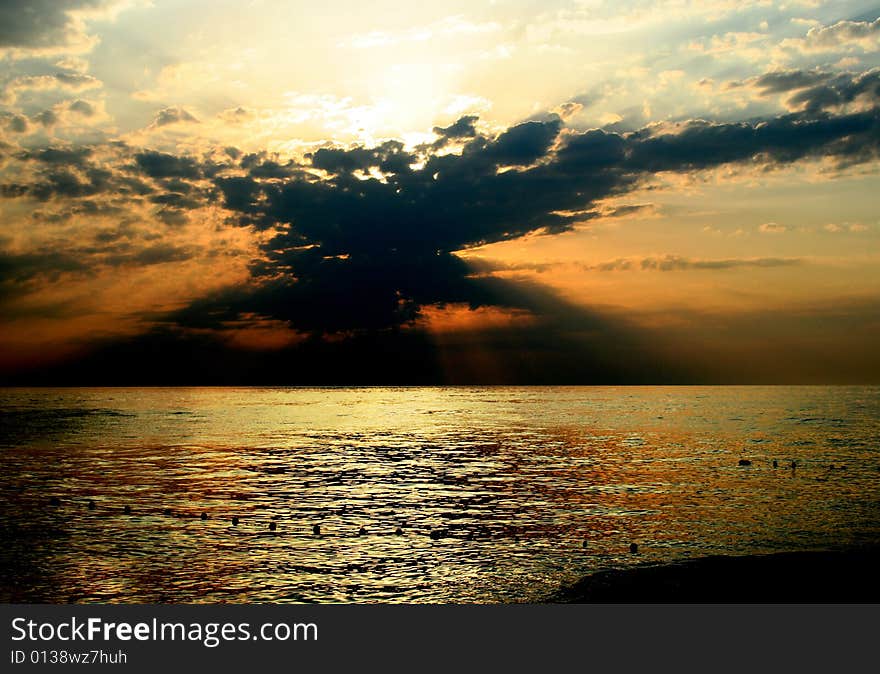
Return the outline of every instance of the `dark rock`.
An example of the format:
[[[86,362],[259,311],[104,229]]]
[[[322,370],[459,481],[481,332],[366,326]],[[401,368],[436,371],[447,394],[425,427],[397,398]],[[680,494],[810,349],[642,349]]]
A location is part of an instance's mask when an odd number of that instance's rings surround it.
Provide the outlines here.
[[[740,459],[738,463],[739,466],[749,466],[753,463],[750,460],[746,459]]]

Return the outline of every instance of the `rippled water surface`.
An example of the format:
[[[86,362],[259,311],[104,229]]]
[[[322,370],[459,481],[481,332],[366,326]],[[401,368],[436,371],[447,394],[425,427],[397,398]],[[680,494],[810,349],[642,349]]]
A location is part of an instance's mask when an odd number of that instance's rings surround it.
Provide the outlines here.
[[[101,602],[461,602],[542,601],[562,584],[597,569],[686,557],[806,549],[880,540],[880,387],[536,387],[374,388],[0,389],[0,536],[0,601]],[[629,543],[639,543],[639,555],[629,554]]]

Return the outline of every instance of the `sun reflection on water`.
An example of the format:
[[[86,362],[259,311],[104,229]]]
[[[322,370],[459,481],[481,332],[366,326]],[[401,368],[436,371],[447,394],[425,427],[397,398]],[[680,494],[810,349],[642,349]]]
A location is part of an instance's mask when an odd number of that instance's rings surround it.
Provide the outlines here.
[[[599,568],[712,554],[800,549],[876,540],[880,525],[880,389],[871,387],[461,388],[209,389],[13,389],[2,391],[2,509],[4,601],[201,602],[451,602],[541,601],[562,583]],[[639,555],[628,553],[632,541],[639,542]]]

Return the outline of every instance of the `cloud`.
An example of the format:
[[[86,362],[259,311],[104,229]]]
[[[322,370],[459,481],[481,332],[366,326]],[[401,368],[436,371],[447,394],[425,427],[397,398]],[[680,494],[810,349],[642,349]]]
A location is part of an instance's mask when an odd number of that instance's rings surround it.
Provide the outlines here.
[[[374,148],[356,147],[348,150],[337,148],[321,148],[306,156],[315,168],[335,174],[352,173],[358,171],[365,172],[372,168],[388,173],[401,173],[409,170],[409,165],[416,161],[416,156],[404,151],[404,144],[398,141],[388,141]]]
[[[803,38],[782,40],[781,48],[789,48],[806,53],[860,50],[864,52],[875,52],[880,50],[880,17],[872,22],[866,21],[841,21],[829,26],[817,26],[810,29]]]
[[[768,73],[752,80],[749,84],[759,90],[760,95],[787,94],[786,104],[789,109],[814,113],[825,110],[839,109],[855,102],[861,102],[866,106],[876,106],[880,101],[880,69],[873,69],[859,73],[836,73],[818,70],[789,70]]]
[[[807,158],[824,157],[835,158],[842,164],[852,161],[868,161],[877,157],[880,149],[876,131],[880,117],[877,107],[866,110],[838,116],[797,114],[784,115],[755,122],[715,123],[698,120],[674,125],[672,132],[655,134],[648,129],[630,136],[631,154],[628,165],[647,171],[675,171],[701,169],[724,164],[758,159],[783,164]]]
[[[660,257],[647,257],[640,260],[638,264],[640,269],[646,271],[674,271],[697,270],[724,270],[740,268],[769,268],[795,266],[803,264],[803,260],[796,258],[751,258],[717,259],[696,259],[686,258],[674,255],[667,255]]]
[[[868,226],[860,223],[844,223],[840,224],[834,223],[828,223],[821,227],[823,231],[834,234],[841,233],[859,233],[868,231]]]
[[[722,35],[715,35],[711,37],[693,41],[688,46],[689,50],[711,55],[727,54],[731,53],[741,58],[746,57],[752,60],[758,60],[765,52],[756,43],[766,41],[769,36],[763,33],[749,32],[728,32]]]
[[[759,232],[767,234],[778,234],[786,232],[787,230],[786,226],[773,222],[770,222],[762,224],[758,227]]]
[[[63,53],[67,51],[86,51],[94,45],[95,39],[86,34],[84,15],[90,10],[103,9],[115,3],[104,0],[28,0],[28,2],[0,2],[0,49],[17,50],[23,52],[48,52]]]
[[[5,55],[15,59],[23,59],[56,55],[73,55],[91,51],[99,43],[99,37],[88,32],[88,24],[93,21],[114,19],[120,12],[142,0],[8,0],[0,3],[0,57]]]
[[[65,272],[83,272],[88,270],[88,265],[75,256],[55,251],[48,251],[19,253],[0,251],[0,287],[12,284],[21,284],[43,276],[53,277]],[[7,291],[0,291],[5,295]]]
[[[75,92],[79,92],[91,89],[99,88],[103,85],[101,81],[90,75],[72,72],[61,72],[51,75],[27,75],[14,78],[6,84],[0,96],[0,101],[10,104],[15,103],[21,92],[33,90],[46,91],[59,89]]]
[[[227,124],[241,124],[249,122],[256,118],[257,114],[254,110],[241,106],[237,106],[237,107],[224,110],[218,114],[218,118]]]
[[[18,134],[22,134],[27,132],[29,127],[28,118],[24,115],[5,112],[0,112],[0,119],[2,119],[4,128],[13,133]]]
[[[752,79],[751,85],[759,89],[762,95],[784,93],[812,86],[824,82],[831,77],[831,73],[819,71],[788,70],[770,72]]]
[[[71,111],[86,117],[90,117],[97,113],[93,104],[83,100],[79,99],[69,103],[68,109]]]
[[[186,110],[179,107],[170,107],[159,110],[152,124],[158,127],[184,123],[198,123],[198,119]]]
[[[137,167],[144,173],[153,178],[179,178],[196,179],[202,177],[202,168],[194,158],[153,151],[143,151],[135,154],[134,159]]]
[[[451,306],[498,316],[530,317],[510,322],[510,330],[522,331],[523,349],[537,349],[530,340],[552,343],[556,333],[578,336],[569,353],[583,356],[583,343],[598,352],[619,347],[589,334],[600,334],[612,341],[627,330],[577,309],[522,279],[492,278],[456,254],[470,248],[530,235],[565,232],[588,219],[633,214],[641,205],[607,206],[653,179],[657,172],[689,173],[735,163],[775,167],[803,159],[849,162],[876,161],[880,147],[878,108],[874,106],[844,113],[806,110],[742,122],[719,122],[696,119],[643,127],[630,132],[596,129],[581,131],[564,128],[561,118],[550,114],[490,134],[470,114],[434,132],[443,142],[411,147],[396,139],[365,145],[319,147],[296,161],[265,152],[247,153],[220,147],[193,155],[127,147],[120,143],[86,147],[59,146],[12,156],[18,166],[0,187],[4,196],[61,204],[129,200],[130,208],[149,213],[172,231],[187,226],[192,212],[209,207],[222,213],[226,223],[250,234],[256,248],[247,280],[209,293],[173,311],[151,316],[158,344],[184,334],[186,344],[203,344],[211,334],[228,342],[229,330],[250,315],[303,336],[289,362],[301,365],[310,348],[326,355],[329,341],[349,340],[362,346],[401,344],[413,354],[424,354],[421,336],[394,337],[402,332],[420,332],[427,312],[435,329]],[[698,259],[667,255],[607,262],[601,270],[637,269],[649,272],[777,267],[801,263],[789,258]],[[164,249],[153,244],[99,253],[103,264],[157,264],[185,259],[194,249],[179,243]],[[762,231],[779,231],[781,226],[767,223]],[[586,361],[601,369],[594,356]]]
[[[170,323],[193,327],[235,320],[239,314],[251,312],[314,334],[391,328],[415,321],[422,306],[457,302],[475,306],[494,306],[503,300],[471,276],[474,270],[453,254],[459,250],[539,232],[562,232],[589,218],[612,214],[599,202],[630,190],[655,171],[692,171],[740,161],[789,162],[805,157],[876,157],[876,111],[834,116],[787,115],[751,123],[712,123],[698,120],[624,134],[598,130],[563,133],[559,118],[521,123],[493,136],[479,134],[471,116],[438,130],[439,136],[455,134],[466,141],[459,154],[413,154],[396,140],[374,146],[326,147],[307,155],[305,164],[280,163],[267,154],[224,154],[225,162],[153,151],[133,152],[130,168],[154,183],[146,195],[169,225],[181,222],[186,212],[208,203],[210,193],[195,185],[210,181],[218,201],[234,215],[239,226],[266,232],[248,284],[208,297],[169,318]],[[118,188],[133,177],[119,172],[103,174],[89,163],[89,153],[67,154],[59,150],[28,158],[46,165],[41,181],[24,189],[39,200],[62,194],[78,198]],[[638,261],[639,268],[660,270],[703,269],[794,264],[786,259],[690,260],[669,256]],[[780,231],[782,227],[768,222],[761,231]]]
[[[696,120],[659,128],[649,127],[627,134],[598,130],[563,133],[560,119],[520,123],[492,137],[478,133],[472,116],[437,130],[438,135],[459,134],[467,140],[459,154],[413,156],[397,141],[368,146],[321,148],[305,158],[324,175],[309,171],[309,165],[274,172],[268,179],[253,174],[254,161],[240,161],[241,174],[213,178],[226,208],[237,213],[240,226],[273,233],[260,244],[262,256],[253,263],[251,284],[209,297],[170,318],[172,323],[200,328],[248,311],[276,320],[284,320],[303,333],[327,333],[394,328],[416,321],[422,306],[460,302],[473,306],[519,306],[505,294],[504,300],[473,276],[474,268],[455,256],[454,252],[535,232],[560,232],[604,213],[600,201],[631,190],[656,171],[693,171],[735,162],[789,163],[798,159],[820,157],[868,159],[878,153],[877,114],[874,110],[838,116],[794,114],[748,123],[714,123]],[[780,258],[701,260],[667,256],[624,263],[645,270],[721,269],[794,265],[799,260]],[[782,231],[784,227],[768,222],[761,231]]]
[[[446,127],[435,126],[433,130],[439,138],[435,145],[439,147],[451,141],[476,137],[477,133],[475,125],[478,119],[477,115],[465,115],[460,118],[454,123]]]
[[[798,266],[805,262],[800,258],[743,258],[703,259],[691,258],[670,254],[659,256],[633,257],[623,257],[592,264],[557,262],[543,262],[506,263],[478,257],[468,257],[467,262],[477,273],[488,274],[496,272],[520,272],[524,271],[543,273],[572,265],[584,271],[593,272],[613,272],[626,271],[661,272],[701,270],[725,270],[743,268],[768,268]]]

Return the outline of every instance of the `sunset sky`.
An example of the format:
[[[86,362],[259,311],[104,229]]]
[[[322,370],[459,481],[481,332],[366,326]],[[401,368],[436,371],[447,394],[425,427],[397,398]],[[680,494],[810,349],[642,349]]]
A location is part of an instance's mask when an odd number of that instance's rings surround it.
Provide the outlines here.
[[[449,1],[442,3],[122,0],[39,0],[0,3],[0,381],[10,383],[605,383],[880,382],[880,6],[875,2],[801,0]]]

